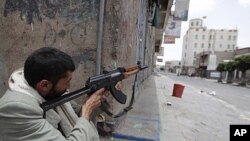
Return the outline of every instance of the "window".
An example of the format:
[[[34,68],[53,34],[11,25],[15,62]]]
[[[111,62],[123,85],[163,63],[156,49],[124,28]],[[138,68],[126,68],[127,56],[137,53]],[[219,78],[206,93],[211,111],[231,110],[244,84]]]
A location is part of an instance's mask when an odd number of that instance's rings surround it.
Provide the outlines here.
[[[195,23],[191,22],[191,26],[195,25],[193,24]]]
[[[235,49],[235,44],[233,44],[232,47],[232,49]]]
[[[209,42],[208,47],[209,48],[211,48],[211,44]]]
[[[229,44],[228,43],[227,48],[230,49],[231,45]]]
[[[196,26],[199,26],[199,22],[196,22]]]
[[[197,43],[196,44],[195,42],[194,47],[197,48]]]
[[[198,39],[198,35],[196,33],[195,38],[196,39]]]
[[[212,39],[212,35],[210,35],[209,38],[210,41]]]
[[[220,39],[223,40],[223,35],[222,36],[221,34]]]
[[[202,35],[202,39],[205,40],[205,35]]]
[[[194,51],[194,56],[196,56],[196,51]]]
[[[157,59],[157,62],[163,62],[163,59]]]
[[[204,48],[204,43],[203,44],[202,42],[201,47]]]
[[[197,29],[196,27],[196,31],[199,31],[198,27]]]
[[[231,40],[231,36],[229,34],[228,39],[229,40]]]
[[[233,36],[233,40],[235,41],[236,40],[236,36]]]
[[[220,44],[219,47],[222,48],[222,44]]]

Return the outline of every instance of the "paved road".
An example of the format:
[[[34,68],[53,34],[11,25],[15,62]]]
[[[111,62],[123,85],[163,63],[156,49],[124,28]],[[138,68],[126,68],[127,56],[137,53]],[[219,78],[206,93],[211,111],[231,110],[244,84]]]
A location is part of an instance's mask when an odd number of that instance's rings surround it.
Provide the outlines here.
[[[246,88],[217,83],[217,82],[205,79],[202,80],[197,78],[180,77],[174,76],[176,75],[154,73],[144,84],[142,92],[137,97],[134,105],[134,109],[130,111],[126,117],[126,120],[121,125],[115,134],[115,138],[112,140],[118,140],[155,141],[229,141],[229,128],[231,124],[250,124],[250,106],[248,102],[250,101],[250,89]],[[186,86],[185,87],[182,98],[172,97],[173,84],[180,83]],[[215,91],[216,95],[208,94],[213,91]]]
[[[182,82],[191,87],[195,90],[199,92],[203,91],[205,93],[210,93],[215,92],[217,98],[231,105],[235,106],[235,108],[239,109],[246,112],[250,114],[250,89],[245,87],[238,86],[234,86],[230,84],[225,84],[219,83],[215,80],[204,79],[198,78],[194,78],[183,76],[176,77],[178,76],[172,74],[168,74],[167,76],[175,81],[177,81]]]
[[[250,96],[250,89],[247,88],[234,86],[226,84],[220,84],[215,81],[204,79],[184,77],[178,77],[175,75],[169,75],[165,76],[161,76],[170,84],[166,84],[169,88],[174,83],[180,83],[186,86],[183,95],[182,99],[177,99],[166,94],[167,101],[174,103],[171,107],[167,107],[165,117],[161,117],[168,123],[161,126],[165,127],[165,132],[163,129],[161,136],[161,141],[175,141],[176,139],[179,141],[191,141],[195,140],[214,141],[224,141],[229,140],[229,126],[232,124],[250,124]],[[210,92],[215,91],[216,95],[211,95]],[[172,126],[172,129],[168,128]]]

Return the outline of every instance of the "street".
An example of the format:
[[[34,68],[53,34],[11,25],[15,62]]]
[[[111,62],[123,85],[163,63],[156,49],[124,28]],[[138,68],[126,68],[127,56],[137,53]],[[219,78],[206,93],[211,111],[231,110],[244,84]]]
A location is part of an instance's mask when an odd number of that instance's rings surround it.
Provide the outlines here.
[[[185,76],[182,76],[178,77],[175,75],[174,75],[168,74],[170,75],[166,75],[175,81],[179,81],[180,82],[185,83],[185,85],[190,87],[194,89],[193,90],[198,92],[201,93],[200,91],[202,91],[205,93],[210,93],[214,91],[216,94],[215,98],[216,98],[219,100],[221,100],[228,104],[235,106],[235,108],[240,109],[245,112],[247,113],[248,112],[250,113],[250,89],[244,87],[234,86],[230,85],[232,84],[227,84],[217,83],[217,81],[215,80],[204,79],[198,78],[193,78]]]
[[[169,112],[165,112],[170,118],[165,119],[171,125],[169,119],[171,119],[171,115],[168,114],[173,114],[175,119],[172,119],[171,121],[178,123],[179,128],[176,132],[181,131],[182,133],[177,140],[184,140],[191,141],[196,140],[213,141],[217,140],[222,141],[229,140],[229,124],[250,124],[250,108],[249,110],[250,102],[250,89],[242,87],[233,86],[228,84],[221,84],[216,82],[216,80],[211,80],[198,78],[194,78],[183,76],[179,76],[168,74],[167,77],[171,79],[167,79],[171,85],[171,82],[184,84],[185,88],[182,99],[178,99],[171,97],[165,96],[170,99],[166,100],[173,103],[173,105],[165,109]],[[168,137],[169,138],[174,141],[175,137],[168,134],[172,132],[168,125],[166,123],[165,127],[167,132],[162,131],[161,140],[165,141]],[[161,77],[166,77],[165,75]]]
[[[174,74],[168,74],[159,72],[152,75],[144,84],[144,88],[138,97],[134,105],[134,109],[129,112],[126,118],[126,122],[119,129],[115,134],[115,137],[127,140],[171,141],[229,141],[229,128],[231,124],[250,124],[250,102],[250,89],[244,87],[234,86],[227,84],[221,84],[213,80],[182,76],[177,76]],[[173,83],[179,83],[185,86],[182,98],[172,97]]]

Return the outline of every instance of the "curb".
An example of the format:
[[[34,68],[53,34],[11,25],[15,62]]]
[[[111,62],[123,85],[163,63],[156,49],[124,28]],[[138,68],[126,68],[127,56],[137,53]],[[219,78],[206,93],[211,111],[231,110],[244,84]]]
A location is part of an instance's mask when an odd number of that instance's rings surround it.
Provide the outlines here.
[[[112,135],[114,139],[122,139],[126,140],[141,141],[159,141],[160,123],[159,119],[149,119],[139,116],[130,116],[126,118],[126,120],[125,125],[127,121],[128,123],[126,127],[126,128],[130,130],[121,130],[113,133]],[[146,131],[144,130],[149,128],[145,127],[141,127],[139,130],[141,131],[141,133],[145,133],[147,134],[143,134],[139,135],[135,133],[138,132],[138,129],[137,129],[133,127],[135,123],[145,125],[151,125],[152,128],[151,129],[152,136],[149,136]]]

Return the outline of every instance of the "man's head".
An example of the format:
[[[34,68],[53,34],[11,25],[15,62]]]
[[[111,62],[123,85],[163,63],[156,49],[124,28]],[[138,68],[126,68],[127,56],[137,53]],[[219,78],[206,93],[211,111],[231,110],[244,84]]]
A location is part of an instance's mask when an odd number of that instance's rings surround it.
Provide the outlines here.
[[[30,55],[25,62],[24,67],[24,76],[27,81],[29,84],[31,86],[38,91],[41,96],[42,96],[47,100],[49,100],[59,96],[65,92],[69,87],[70,85],[70,81],[72,77],[72,73],[75,69],[75,66],[71,57],[65,53],[57,49],[49,47],[44,47],[37,50]]]

